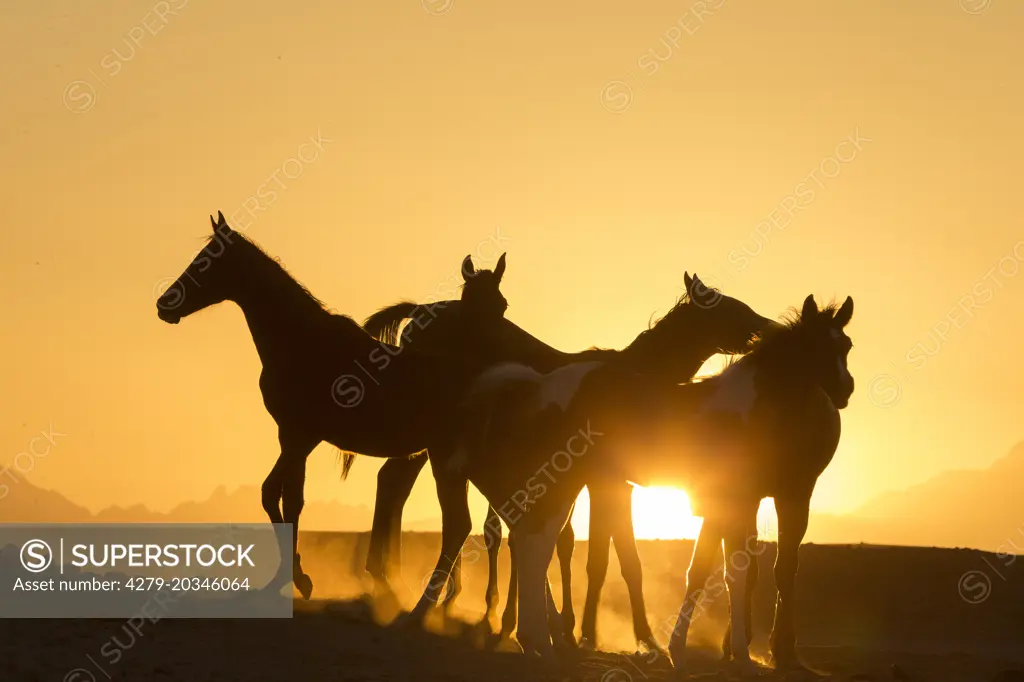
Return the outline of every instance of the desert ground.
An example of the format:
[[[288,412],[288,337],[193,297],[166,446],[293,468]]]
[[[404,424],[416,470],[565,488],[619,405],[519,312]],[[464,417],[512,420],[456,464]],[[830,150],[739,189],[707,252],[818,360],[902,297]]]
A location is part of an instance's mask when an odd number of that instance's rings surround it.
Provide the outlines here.
[[[593,680],[603,682],[642,682],[668,679],[672,674],[663,661],[634,655],[626,589],[613,557],[599,619],[600,653],[573,652],[556,662],[529,660],[517,653],[482,650],[475,625],[483,608],[486,562],[481,537],[472,537],[464,549],[465,583],[456,608],[447,619],[434,619],[425,631],[389,627],[394,611],[361,598],[367,587],[362,572],[368,535],[352,533],[306,533],[299,537],[304,566],[315,582],[314,600],[296,603],[292,620],[186,620],[166,618],[130,627],[124,620],[9,620],[1,622],[3,649],[0,680],[90,682],[94,680],[296,680]],[[801,655],[810,668],[831,679],[916,680],[1024,680],[1024,560],[971,550],[873,546],[804,545],[800,556],[798,629]],[[685,571],[693,543],[687,541],[640,541],[650,621],[660,642],[666,643],[685,585]],[[718,664],[714,652],[724,630],[727,605],[724,595],[704,605],[694,624],[684,678],[727,679],[732,673]],[[407,533],[404,540],[402,600],[410,607],[436,560],[440,537],[431,533]],[[775,546],[766,543],[760,561],[762,579],[755,595],[754,655],[765,661],[774,599],[771,571]],[[574,605],[580,622],[586,586],[586,542],[578,542],[574,559]],[[806,673],[778,674],[765,668],[765,679],[802,679]],[[504,599],[509,558],[503,547],[501,567]],[[556,568],[549,573],[559,595]]]

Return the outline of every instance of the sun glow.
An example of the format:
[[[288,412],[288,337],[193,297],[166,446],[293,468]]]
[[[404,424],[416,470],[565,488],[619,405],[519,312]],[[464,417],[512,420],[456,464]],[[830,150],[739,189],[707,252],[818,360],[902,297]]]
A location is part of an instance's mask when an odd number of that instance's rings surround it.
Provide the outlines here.
[[[689,497],[684,490],[670,487],[648,487],[633,486],[632,497],[632,512],[635,537],[639,539],[693,539],[698,536],[703,522],[702,518],[693,515]],[[762,540],[777,541],[777,523],[774,503],[770,498],[761,501],[757,516],[758,537]],[[584,489],[577,501],[572,520],[573,529],[577,539],[589,539],[590,502],[588,489]]]
[[[632,513],[636,539],[692,539],[697,537],[703,520],[693,515],[690,500],[684,490],[668,487],[657,487],[645,488],[634,485],[632,495]],[[585,489],[577,502],[572,521],[575,534],[580,540],[589,537],[589,521],[590,507],[589,492]]]
[[[664,539],[697,538],[702,524],[702,519],[693,515],[690,500],[686,492],[680,489],[668,487],[652,487],[648,488],[634,487],[632,498],[632,510],[635,532],[637,539]]]

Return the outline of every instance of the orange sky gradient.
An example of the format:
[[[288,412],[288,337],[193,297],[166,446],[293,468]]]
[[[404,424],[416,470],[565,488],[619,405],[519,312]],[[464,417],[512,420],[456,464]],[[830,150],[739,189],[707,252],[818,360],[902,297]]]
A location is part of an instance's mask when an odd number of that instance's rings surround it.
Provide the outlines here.
[[[239,309],[226,304],[169,326],[156,319],[155,294],[183,270],[209,230],[208,214],[221,210],[330,306],[359,320],[397,299],[455,296],[456,268],[468,252],[486,267],[507,249],[507,317],[557,348],[622,347],[681,294],[686,269],[773,318],[808,295],[856,299],[850,368],[857,380],[837,456],[818,484],[812,506],[818,511],[846,512],[885,490],[909,486],[949,468],[984,468],[1021,439],[1023,365],[1012,355],[1024,333],[1024,215],[1018,189],[1024,115],[1024,4],[1002,1],[705,2],[700,13],[687,3],[525,2],[227,3],[110,1],[102,9],[66,0],[13,0],[0,17],[4,125],[0,127],[1,230],[0,464],[8,463],[49,425],[65,435],[47,456],[33,458],[29,479],[91,508],[142,503],[156,510],[209,495],[216,486],[260,483],[277,456],[276,428],[260,402],[258,359]],[[309,460],[306,497],[372,505],[378,462],[363,457],[343,484],[331,447],[321,446]],[[419,481],[405,518],[437,517],[432,478]]]

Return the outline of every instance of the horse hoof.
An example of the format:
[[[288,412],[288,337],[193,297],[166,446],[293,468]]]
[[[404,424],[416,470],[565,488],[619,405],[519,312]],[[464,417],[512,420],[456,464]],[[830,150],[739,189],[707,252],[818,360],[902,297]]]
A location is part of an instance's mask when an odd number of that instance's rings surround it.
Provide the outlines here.
[[[304,600],[310,600],[313,589],[313,585],[311,579],[308,574],[301,573],[294,576],[293,579],[294,584],[300,593]]]
[[[373,585],[372,589],[369,593],[370,597],[377,599],[393,600],[397,601],[397,594],[390,583],[383,581],[375,581]]]
[[[410,612],[403,612],[396,617],[390,624],[392,628],[399,629],[412,629],[421,626],[421,620]]]
[[[682,670],[684,664],[685,654],[685,645],[681,647],[676,647],[671,644],[668,649],[669,659],[674,669]]]
[[[808,667],[807,667],[799,657],[793,656],[780,657],[772,656],[771,662],[776,671],[794,674],[795,677],[801,678],[806,675],[809,678],[817,678],[822,676]]]
[[[578,648],[583,651],[592,652],[597,650],[595,642],[590,638],[586,637],[582,637],[578,644]]]
[[[759,676],[760,670],[758,666],[749,658],[745,658],[741,659],[734,659],[732,663],[733,668],[740,678],[746,679]]]
[[[473,630],[487,642],[495,634],[490,619],[485,615],[480,621],[476,623]]]
[[[433,609],[428,611],[415,607],[412,611],[400,613],[392,622],[390,626],[400,629],[423,629],[428,618]]]
[[[510,653],[525,654],[524,650],[521,645],[516,639],[509,637],[499,640],[494,650],[500,653]]]
[[[669,660],[669,655],[667,651],[659,646],[659,645],[652,637],[638,641],[637,654],[643,657],[651,663],[659,659]]]
[[[522,648],[516,640],[507,634],[501,633],[492,633],[486,640],[485,649],[489,651],[508,653],[523,653]]]
[[[553,660],[557,659],[557,655],[555,649],[550,642],[545,643],[542,641],[539,645],[525,644],[520,640],[519,644],[524,654],[529,657],[538,658],[544,660]]]

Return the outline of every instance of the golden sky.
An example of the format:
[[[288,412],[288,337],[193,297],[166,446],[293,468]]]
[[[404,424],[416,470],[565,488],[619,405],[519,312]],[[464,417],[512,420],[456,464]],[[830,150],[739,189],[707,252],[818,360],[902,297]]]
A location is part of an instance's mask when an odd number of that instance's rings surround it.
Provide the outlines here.
[[[260,403],[257,356],[237,307],[220,306],[171,327],[157,320],[153,294],[183,270],[209,230],[208,214],[222,210],[332,307],[360,319],[396,299],[454,294],[455,269],[468,252],[486,266],[507,249],[508,318],[561,349],[624,345],[680,293],[686,269],[773,317],[810,294],[855,298],[850,365],[859,385],[845,414],[843,440],[813,499],[819,511],[848,511],[883,490],[907,486],[949,468],[984,468],[1020,439],[1024,370],[1013,354],[1024,331],[1024,219],[1019,189],[1024,103],[1024,5],[1006,0],[699,2],[412,2],[334,3],[132,1],[8,0],[0,17],[2,71],[0,304],[5,320],[0,342],[0,462],[11,462],[42,429],[66,433],[45,457],[32,457],[29,478],[90,507],[144,503],[155,509],[209,495],[215,486],[259,483],[277,456],[275,427]],[[372,504],[377,463],[364,458],[342,485],[332,452],[324,445],[310,458],[306,497]],[[406,518],[436,516],[432,479],[423,475]]]

